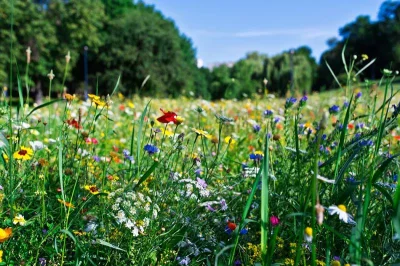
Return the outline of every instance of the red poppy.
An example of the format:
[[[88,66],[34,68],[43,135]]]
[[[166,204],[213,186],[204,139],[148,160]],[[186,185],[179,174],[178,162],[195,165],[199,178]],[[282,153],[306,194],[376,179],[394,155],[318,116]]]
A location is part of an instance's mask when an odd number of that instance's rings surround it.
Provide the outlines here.
[[[164,115],[156,119],[160,122],[163,123],[168,123],[173,122],[175,124],[177,123],[176,116],[177,118],[177,114],[173,112],[169,112],[171,111],[166,112],[162,109],[160,108]]]
[[[69,125],[72,126],[77,129],[81,129],[82,127],[79,123],[79,122],[74,119],[69,119],[65,122]]]
[[[236,225],[235,223],[229,222],[228,222],[227,226],[229,226],[227,227],[233,231],[235,230],[237,226]]]

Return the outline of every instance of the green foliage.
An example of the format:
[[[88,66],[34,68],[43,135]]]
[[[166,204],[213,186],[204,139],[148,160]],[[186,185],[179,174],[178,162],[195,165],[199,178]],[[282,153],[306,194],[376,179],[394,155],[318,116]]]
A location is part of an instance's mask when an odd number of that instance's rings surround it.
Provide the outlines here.
[[[176,96],[180,95],[184,89],[191,90],[194,88],[194,81],[193,77],[196,70],[195,54],[190,39],[180,34],[174,23],[170,20],[166,20],[160,12],[155,11],[153,7],[142,4],[138,4],[135,9],[130,10],[123,16],[110,22],[108,33],[103,50],[98,59],[98,75],[100,75],[100,84],[104,84],[106,88],[110,86],[107,82],[112,81],[115,77],[116,73],[120,72],[122,76],[122,84],[121,91],[128,93],[138,93],[146,95],[152,95],[165,96],[169,95]],[[150,77],[143,90],[139,92],[142,82],[149,74]]]

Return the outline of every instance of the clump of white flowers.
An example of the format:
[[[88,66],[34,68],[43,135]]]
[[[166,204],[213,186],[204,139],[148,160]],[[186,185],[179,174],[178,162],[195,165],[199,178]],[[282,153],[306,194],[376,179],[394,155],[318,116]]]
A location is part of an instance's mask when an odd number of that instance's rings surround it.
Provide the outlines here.
[[[123,189],[119,189],[109,194],[110,201],[113,201],[112,210],[112,214],[118,224],[122,224],[123,225],[132,232],[133,236],[137,236],[140,234],[144,234],[145,230],[149,225],[151,219],[156,219],[160,210],[158,205],[153,203],[150,197],[145,195],[140,192],[128,191],[130,192],[124,192]]]

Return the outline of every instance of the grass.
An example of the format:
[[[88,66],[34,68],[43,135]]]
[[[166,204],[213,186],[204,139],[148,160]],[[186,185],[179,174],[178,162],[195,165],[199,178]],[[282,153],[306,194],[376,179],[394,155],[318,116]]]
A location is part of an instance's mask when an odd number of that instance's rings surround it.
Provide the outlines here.
[[[242,101],[225,101],[211,102],[187,98],[171,99],[126,98],[117,92],[119,80],[111,96],[91,95],[87,103],[67,94],[63,99],[48,100],[42,106],[28,106],[23,103],[21,78],[17,77],[19,91],[18,108],[11,108],[12,98],[1,97],[0,142],[0,210],[1,216],[0,233],[1,265],[144,265],[335,265],[356,264],[386,265],[399,263],[400,191],[397,179],[399,171],[398,85],[392,86],[394,77],[387,73],[381,81],[364,84],[347,84],[346,89],[325,92],[304,98],[300,94],[288,99],[273,99],[258,97]],[[59,86],[56,79],[49,86]]]

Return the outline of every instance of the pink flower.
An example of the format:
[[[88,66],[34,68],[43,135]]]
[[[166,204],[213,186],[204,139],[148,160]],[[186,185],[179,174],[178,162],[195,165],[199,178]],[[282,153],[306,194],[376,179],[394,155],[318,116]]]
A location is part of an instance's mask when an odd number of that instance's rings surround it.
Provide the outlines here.
[[[271,216],[270,219],[271,224],[273,227],[278,225],[279,223],[280,222],[278,217],[276,216]]]
[[[94,145],[98,144],[98,140],[96,138],[92,138],[88,137],[89,138],[86,138],[85,142],[88,144],[94,144]]]

